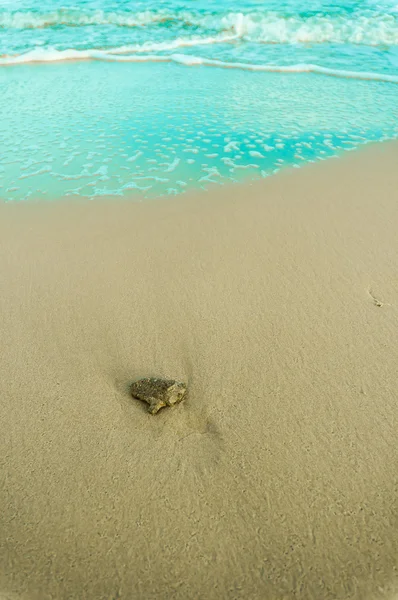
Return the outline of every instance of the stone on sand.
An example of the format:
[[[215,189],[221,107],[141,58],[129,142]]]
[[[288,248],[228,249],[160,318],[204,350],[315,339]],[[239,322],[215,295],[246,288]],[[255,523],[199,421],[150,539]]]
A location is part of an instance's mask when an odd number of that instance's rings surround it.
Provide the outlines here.
[[[134,398],[147,402],[149,405],[148,411],[153,415],[157,413],[162,408],[168,406],[172,406],[182,401],[186,393],[187,387],[184,383],[173,380],[168,380],[157,378],[145,378],[134,382],[131,386],[131,393]]]

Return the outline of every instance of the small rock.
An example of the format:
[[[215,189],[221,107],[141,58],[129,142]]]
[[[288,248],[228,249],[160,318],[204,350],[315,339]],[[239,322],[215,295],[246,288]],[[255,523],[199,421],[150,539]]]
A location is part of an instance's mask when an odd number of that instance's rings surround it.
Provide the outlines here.
[[[156,378],[147,378],[134,382],[131,386],[131,393],[134,398],[147,402],[150,405],[148,410],[153,416],[162,408],[168,406],[172,406],[182,401],[187,391],[187,387],[184,383],[173,380],[168,380]]]

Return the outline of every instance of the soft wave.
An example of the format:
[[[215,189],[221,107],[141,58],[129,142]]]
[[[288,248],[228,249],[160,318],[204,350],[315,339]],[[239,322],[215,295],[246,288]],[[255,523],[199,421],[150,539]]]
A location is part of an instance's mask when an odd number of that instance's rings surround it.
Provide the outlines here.
[[[301,73],[311,73],[342,78],[386,82],[398,84],[398,76],[381,73],[365,72],[333,69],[314,64],[306,63],[284,66],[261,64],[255,64],[236,62],[227,62],[189,55],[180,54],[164,55],[149,54],[145,55],[140,54],[126,55],[117,53],[118,49],[114,51],[89,50],[81,51],[72,49],[61,51],[54,50],[50,51],[37,49],[21,55],[0,58],[0,66],[43,62],[50,62],[76,60],[95,60],[111,62],[158,62],[167,63],[172,62],[189,66],[203,66],[261,72],[294,74]]]
[[[83,27],[91,25],[111,25],[123,27],[140,27],[153,24],[165,23],[176,18],[174,14],[168,11],[145,11],[134,13],[119,11],[106,12],[102,10],[89,11],[85,11],[69,9],[60,9],[52,12],[40,13],[29,11],[6,11],[0,12],[0,28],[9,29],[42,29],[58,26]]]
[[[117,48],[109,51],[113,54],[134,53],[159,52],[174,50],[179,48],[221,44],[230,42],[238,39],[237,34],[225,34],[221,35],[204,37],[191,37],[177,38],[171,41],[159,42],[153,42],[147,41],[142,44],[128,45]]]
[[[15,11],[0,11],[0,29],[38,29],[58,26],[75,27],[110,25],[120,27],[172,26],[178,29],[205,29],[208,35],[210,30],[216,33],[230,33],[242,39],[259,43],[346,43],[375,46],[382,45],[398,45],[398,18],[396,14],[357,12],[350,15],[297,15],[291,16],[273,12],[260,11],[247,13],[237,12],[221,12],[213,14],[205,14],[190,11],[152,10],[133,13],[126,11],[86,11],[62,9],[47,13]]]

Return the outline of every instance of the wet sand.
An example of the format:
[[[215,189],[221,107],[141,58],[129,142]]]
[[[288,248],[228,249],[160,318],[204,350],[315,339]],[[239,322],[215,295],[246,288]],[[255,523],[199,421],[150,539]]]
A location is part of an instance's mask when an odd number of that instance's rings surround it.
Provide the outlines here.
[[[31,600],[234,599],[256,600],[397,598],[398,586],[398,275],[398,144],[389,142],[257,182],[171,199],[139,203],[112,201],[0,205],[0,278],[1,366],[0,389],[0,598]],[[146,405],[129,397],[128,385],[143,376],[175,377],[189,383],[188,400],[151,417]]]

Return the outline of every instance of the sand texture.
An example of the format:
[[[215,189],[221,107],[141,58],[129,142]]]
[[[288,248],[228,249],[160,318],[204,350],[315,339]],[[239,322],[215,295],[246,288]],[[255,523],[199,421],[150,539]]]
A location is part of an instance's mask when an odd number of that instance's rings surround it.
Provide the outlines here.
[[[141,203],[111,201],[0,205],[0,308],[1,340],[0,406],[0,598],[28,600],[191,600],[392,599],[398,596],[398,144],[389,143],[261,181],[173,199]],[[185,402],[150,416],[147,404],[129,396],[129,384],[142,377],[163,377],[187,382],[189,389]]]

